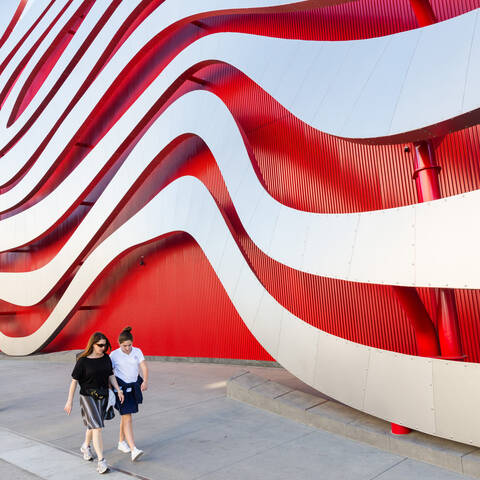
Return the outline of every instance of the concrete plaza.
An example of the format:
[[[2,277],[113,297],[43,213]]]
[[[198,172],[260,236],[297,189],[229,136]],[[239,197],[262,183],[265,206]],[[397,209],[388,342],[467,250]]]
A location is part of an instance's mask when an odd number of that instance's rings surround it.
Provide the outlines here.
[[[324,480],[397,480],[409,478],[444,480],[461,480],[469,477],[397,455],[323,431],[253,407],[226,397],[226,381],[242,368],[237,365],[161,362],[150,362],[150,381],[140,413],[133,419],[137,446],[146,451],[140,462],[132,463],[127,455],[116,450],[119,416],[108,422],[104,431],[105,456],[112,469],[107,478],[114,479],[214,480],[277,479],[309,480],[316,478]],[[8,480],[61,479],[69,480],[98,478],[94,463],[85,462],[78,453],[84,431],[80,416],[77,392],[71,417],[63,412],[74,359],[72,353],[17,359],[1,357],[0,364],[3,392],[0,402],[0,478]],[[251,372],[307,392],[311,390],[281,368],[248,366]]]

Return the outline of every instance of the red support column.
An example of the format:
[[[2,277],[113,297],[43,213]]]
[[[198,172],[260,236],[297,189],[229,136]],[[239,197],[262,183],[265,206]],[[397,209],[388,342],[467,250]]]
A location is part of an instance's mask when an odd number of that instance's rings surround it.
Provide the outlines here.
[[[441,198],[441,194],[438,179],[438,175],[441,168],[436,163],[433,147],[430,141],[419,142],[414,144],[415,151],[413,180],[415,180],[418,199],[419,203],[439,199]]]
[[[454,291],[449,289],[438,289],[436,293],[437,303],[436,308],[438,341],[434,326],[415,288],[395,287],[393,288],[415,330],[418,354],[424,356],[440,357],[452,360],[465,360],[462,347]],[[420,203],[442,198],[438,176],[441,169],[436,163],[433,146],[430,140],[414,143],[415,153],[413,180],[415,180],[418,199]],[[393,434],[406,434],[410,432],[408,428],[392,423],[391,430]]]
[[[454,291],[449,289],[438,289],[436,293],[437,303],[436,307],[437,333],[425,308],[418,295],[416,288],[394,287],[395,292],[410,321],[414,327],[418,354],[422,356],[442,357],[446,359],[457,360],[465,360],[462,347]],[[436,162],[433,146],[430,140],[414,143],[415,152],[413,180],[415,180],[418,199],[420,203],[427,201],[441,199],[441,192],[438,177],[440,169]],[[411,432],[408,428],[392,423],[391,430],[393,434],[405,434]]]
[[[437,318],[437,329],[440,346],[440,350],[442,358],[461,360],[465,358],[462,347],[458,321],[458,315],[455,300],[454,291],[449,289],[438,289]],[[416,185],[419,202],[423,202],[442,198],[438,178],[440,168],[436,163],[434,151],[431,141],[415,142],[415,158],[414,162],[415,170],[413,175]]]
[[[430,4],[429,0],[410,0],[411,5],[417,19],[420,28],[421,27],[427,26],[437,22],[437,19]]]
[[[411,429],[407,427],[401,426],[403,425],[396,424],[392,422],[391,425],[391,433],[397,435],[402,435],[409,434],[411,431]]]
[[[435,327],[417,291],[414,287],[404,287],[394,286],[392,287],[414,330],[417,350],[418,355],[428,357],[438,357],[440,354],[439,344]],[[391,423],[391,433],[398,435],[402,435],[410,433],[411,429],[395,423]]]
[[[395,292],[415,330],[417,349],[418,355],[435,357],[440,356],[453,360],[465,360],[462,347],[454,291],[449,289],[440,289],[432,292],[434,297],[436,314],[438,338],[431,320],[416,290],[403,287],[394,287]],[[436,163],[433,147],[431,141],[415,142],[415,158],[413,179],[415,180],[418,199],[420,203],[442,198],[438,178],[440,168]],[[419,27],[427,26],[438,22],[429,0],[409,0],[414,11]],[[391,430],[393,434],[405,434],[410,432],[409,428],[392,423]]]
[[[441,357],[445,359],[462,361],[466,359],[466,355],[464,354],[461,339],[454,291],[450,289],[440,289],[439,294],[437,320],[437,327],[441,353]]]
[[[406,314],[414,330],[418,356],[435,357],[440,356],[440,348],[435,327],[424,305],[418,294],[417,290],[413,287],[402,287],[394,286],[393,289]]]

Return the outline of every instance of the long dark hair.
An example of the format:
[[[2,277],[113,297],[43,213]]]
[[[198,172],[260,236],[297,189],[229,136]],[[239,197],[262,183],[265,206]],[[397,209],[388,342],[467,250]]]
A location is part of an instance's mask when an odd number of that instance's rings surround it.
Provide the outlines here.
[[[131,333],[132,327],[128,326],[124,328],[120,334],[118,340],[119,344],[120,344],[126,341],[132,341],[133,343],[133,336]]]
[[[106,335],[100,332],[94,332],[89,339],[84,351],[80,354],[78,358],[85,357],[89,356],[92,353],[93,349],[93,345],[97,343],[101,340],[104,339],[106,342],[107,347],[103,350],[105,354],[110,348],[111,350],[111,345]]]

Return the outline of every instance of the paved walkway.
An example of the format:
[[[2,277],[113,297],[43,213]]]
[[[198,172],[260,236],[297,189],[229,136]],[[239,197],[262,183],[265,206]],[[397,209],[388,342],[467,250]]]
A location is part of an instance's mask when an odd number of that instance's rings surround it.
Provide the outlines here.
[[[226,398],[225,391],[226,380],[242,368],[232,365],[150,362],[150,387],[140,412],[134,420],[137,445],[146,451],[140,462],[132,464],[127,455],[115,450],[119,423],[118,416],[108,423],[104,432],[105,456],[112,468],[109,479],[195,480],[199,479],[218,480],[254,479],[271,480],[310,480],[315,477],[324,480],[398,480],[408,478],[427,480],[460,480],[468,477],[399,456],[316,429]],[[63,411],[74,360],[60,355],[49,360],[17,359],[0,359],[0,372],[3,390],[0,402],[0,478],[9,480],[58,479],[72,480],[98,478],[94,464],[83,461],[78,450],[83,438],[83,429],[78,406],[78,392],[70,418]],[[305,391],[311,390],[281,368],[247,367],[251,372]]]

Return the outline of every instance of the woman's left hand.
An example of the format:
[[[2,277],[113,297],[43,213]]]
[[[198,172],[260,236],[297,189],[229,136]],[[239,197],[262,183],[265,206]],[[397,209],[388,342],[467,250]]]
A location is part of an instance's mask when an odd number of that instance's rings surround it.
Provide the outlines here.
[[[120,389],[117,393],[121,404],[122,403],[124,402],[124,395],[122,391]]]
[[[142,392],[147,390],[148,388],[148,383],[145,381],[143,381],[141,385],[141,390]]]

